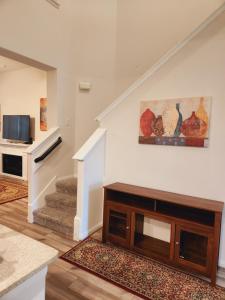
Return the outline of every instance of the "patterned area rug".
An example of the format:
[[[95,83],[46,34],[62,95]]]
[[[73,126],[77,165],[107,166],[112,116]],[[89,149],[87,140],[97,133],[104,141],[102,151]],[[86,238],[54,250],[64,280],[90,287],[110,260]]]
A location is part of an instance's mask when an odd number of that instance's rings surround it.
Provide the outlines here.
[[[19,183],[15,183],[13,182],[0,179],[0,204],[1,204],[23,198],[28,196],[28,190],[27,186],[23,185]]]
[[[105,244],[92,238],[88,238],[70,250],[60,258],[75,265],[125,289],[134,294],[145,299],[158,300],[225,300],[225,289],[218,287],[212,287],[207,282],[165,266],[152,260],[132,253],[109,244]]]

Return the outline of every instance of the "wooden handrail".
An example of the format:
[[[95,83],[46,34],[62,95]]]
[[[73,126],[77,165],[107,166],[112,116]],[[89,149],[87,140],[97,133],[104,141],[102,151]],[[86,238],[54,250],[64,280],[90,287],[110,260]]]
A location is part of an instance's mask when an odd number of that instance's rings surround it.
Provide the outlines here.
[[[60,136],[55,143],[51,146],[40,156],[36,158],[35,158],[34,162],[37,163],[44,160],[56,147],[62,143],[62,139]]]
[[[59,127],[54,127],[45,132],[43,132],[43,134],[40,139],[37,140],[39,141],[34,141],[34,143],[32,144],[24,151],[25,153],[34,155],[39,152],[48,145],[49,141],[52,140],[57,139],[60,135],[60,131]]]

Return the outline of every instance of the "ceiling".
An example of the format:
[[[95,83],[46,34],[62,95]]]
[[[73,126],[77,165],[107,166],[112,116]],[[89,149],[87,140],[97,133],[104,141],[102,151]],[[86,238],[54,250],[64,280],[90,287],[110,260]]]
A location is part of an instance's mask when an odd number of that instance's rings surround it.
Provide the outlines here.
[[[0,73],[4,72],[17,70],[25,68],[29,67],[28,66],[28,65],[20,63],[14,60],[1,56],[0,57]]]

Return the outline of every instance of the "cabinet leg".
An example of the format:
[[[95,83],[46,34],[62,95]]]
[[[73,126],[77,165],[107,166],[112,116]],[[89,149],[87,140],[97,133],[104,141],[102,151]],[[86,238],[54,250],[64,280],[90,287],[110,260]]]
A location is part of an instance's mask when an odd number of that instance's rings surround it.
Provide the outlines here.
[[[217,274],[218,264],[219,246],[220,242],[220,238],[221,222],[222,214],[217,212],[215,215],[215,221],[214,230],[215,232],[213,244],[214,244],[213,252],[212,269],[211,278],[211,282],[212,286],[215,286],[216,284]]]
[[[216,285],[216,276],[212,276],[214,277],[211,277],[211,284],[214,288]]]
[[[217,273],[217,263],[215,268],[214,266],[212,269],[211,278],[211,285],[214,286],[216,285]]]

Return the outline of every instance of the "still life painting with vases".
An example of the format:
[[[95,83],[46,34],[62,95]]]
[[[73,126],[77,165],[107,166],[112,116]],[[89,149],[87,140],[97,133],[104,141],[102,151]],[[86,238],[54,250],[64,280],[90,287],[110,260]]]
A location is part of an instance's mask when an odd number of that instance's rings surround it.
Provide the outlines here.
[[[196,97],[194,98],[188,98],[164,100],[142,101],[140,109],[140,118],[139,141],[140,144],[171,145],[176,146],[208,147],[209,129],[209,125],[211,102],[211,97]]]

